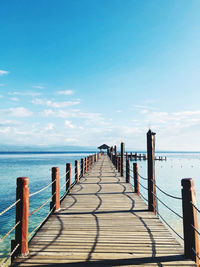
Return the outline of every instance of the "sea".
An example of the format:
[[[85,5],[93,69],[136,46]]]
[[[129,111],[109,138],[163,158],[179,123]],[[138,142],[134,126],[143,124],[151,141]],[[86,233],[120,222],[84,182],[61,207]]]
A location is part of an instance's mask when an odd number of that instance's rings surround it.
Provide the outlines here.
[[[65,191],[65,174],[66,163],[72,163],[72,183],[74,178],[74,162],[93,153],[80,151],[79,152],[0,152],[0,213],[7,207],[16,201],[16,177],[29,177],[29,182],[30,194],[35,192],[51,183],[51,173],[52,167],[59,167],[60,175],[60,187],[64,186],[61,190],[61,197]],[[155,173],[156,185],[168,194],[176,197],[181,198],[181,180],[184,178],[193,178],[195,187],[197,202],[197,207],[200,207],[200,152],[157,152],[155,157],[167,157],[167,160],[159,161],[155,161]],[[157,196],[166,206],[157,200],[157,208],[162,220],[166,222],[166,226],[181,243],[182,239],[178,236],[183,236],[183,223],[181,218],[182,214],[182,201],[168,196],[157,189],[156,192]],[[15,206],[7,212],[0,216],[0,238],[4,236],[15,223]],[[30,213],[45,202],[51,195],[51,185],[40,194],[30,197],[30,205],[29,209]],[[49,201],[39,211],[31,216],[29,222],[29,233],[49,214]],[[5,258],[10,252],[10,240],[14,238],[14,231],[0,243],[0,258]],[[137,160],[140,176],[147,179],[147,161]],[[147,199],[147,190],[146,192],[147,180],[140,178],[140,190],[143,197]],[[175,214],[166,207],[167,205],[177,213]],[[133,162],[132,160],[131,167]]]

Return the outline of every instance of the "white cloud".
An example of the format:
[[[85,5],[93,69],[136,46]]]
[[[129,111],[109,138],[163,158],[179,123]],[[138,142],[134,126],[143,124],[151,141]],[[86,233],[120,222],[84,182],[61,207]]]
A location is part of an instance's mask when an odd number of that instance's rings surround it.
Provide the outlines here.
[[[15,92],[11,92],[7,93],[10,95],[14,95],[29,96],[34,97],[42,95],[41,93],[37,92],[25,92],[13,91]]]
[[[72,121],[66,120],[65,121],[65,126],[68,128],[70,128],[73,129],[77,127],[70,122]]]
[[[0,120],[0,127],[10,126],[8,127],[17,125],[21,124],[17,121],[7,120]]]
[[[44,130],[47,131],[51,131],[55,128],[55,124],[52,123],[48,123]]]
[[[72,90],[67,90],[63,91],[58,91],[58,94],[63,95],[70,95],[74,94],[74,91]]]
[[[0,71],[0,76],[6,75],[9,74],[9,71],[1,70]]]
[[[4,84],[0,84],[0,87],[4,86]]]
[[[17,101],[15,102],[19,101],[19,98],[13,97],[10,99],[13,101]]]
[[[40,89],[44,89],[44,87],[40,85],[33,85],[32,88]]]
[[[3,95],[0,95],[0,98],[3,98]]]
[[[68,101],[54,102],[50,100],[41,99],[37,98],[39,99],[33,99],[31,102],[36,105],[43,105],[48,106],[54,108],[63,108],[72,106],[77,105],[81,102],[79,101]]]
[[[28,117],[32,115],[33,113],[27,109],[23,107],[16,107],[18,108],[14,108],[4,109],[0,110],[0,114],[5,114],[10,116],[19,117]]]

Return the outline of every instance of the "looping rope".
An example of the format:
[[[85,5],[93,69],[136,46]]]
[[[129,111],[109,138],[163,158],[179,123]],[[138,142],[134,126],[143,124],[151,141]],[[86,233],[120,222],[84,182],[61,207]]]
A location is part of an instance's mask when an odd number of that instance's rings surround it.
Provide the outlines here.
[[[19,225],[20,221],[16,223],[2,238],[0,238],[0,242],[2,242],[14,229]]]
[[[168,226],[180,239],[184,241],[184,238],[175,231],[169,224],[160,214],[154,205],[152,203],[152,205],[161,219],[165,222]]]
[[[138,172],[139,177],[143,179],[144,180],[148,180],[148,178],[142,177]]]
[[[198,233],[199,236],[200,234],[200,233],[191,223],[191,227]]]
[[[152,192],[151,192],[155,197],[156,199],[160,201],[163,205],[176,215],[180,218],[183,219],[183,217],[169,207],[162,201]]]
[[[55,180],[49,184],[45,187],[29,195],[29,197],[31,197],[45,190],[53,184],[56,180]]]
[[[39,225],[34,228],[35,229],[30,232],[32,233],[29,233],[28,237],[29,237],[40,227],[50,214],[53,210],[55,206],[55,204],[47,215],[41,222]]]
[[[193,202],[190,202],[195,209],[200,213],[200,211],[197,207]]]
[[[182,198],[181,197],[177,197],[169,194],[162,190],[161,188],[157,186],[153,180],[152,181],[157,189],[163,193],[164,194],[170,197],[175,199],[182,200]]]
[[[56,192],[52,195],[51,196],[51,197],[47,199],[48,200],[44,202],[40,207],[36,209],[32,212],[29,214],[29,217],[35,213],[39,210],[52,199],[52,198],[56,193]]]
[[[140,191],[140,196],[147,202],[149,201],[144,197],[142,193]]]
[[[12,204],[0,213],[0,216],[7,212],[9,210],[14,206],[21,200],[19,199],[14,203]]]
[[[67,177],[65,176],[69,173],[69,169],[66,173],[61,176],[60,175],[60,179],[65,178],[63,177]]]
[[[8,261],[11,256],[12,258],[12,256],[19,246],[21,244],[17,244],[16,246],[6,259],[4,260],[1,266],[2,267],[4,266],[7,261]]]
[[[140,186],[148,191],[148,190],[149,189],[144,186],[139,182]]]
[[[69,180],[69,177],[64,184],[60,189],[60,190],[65,187]]]

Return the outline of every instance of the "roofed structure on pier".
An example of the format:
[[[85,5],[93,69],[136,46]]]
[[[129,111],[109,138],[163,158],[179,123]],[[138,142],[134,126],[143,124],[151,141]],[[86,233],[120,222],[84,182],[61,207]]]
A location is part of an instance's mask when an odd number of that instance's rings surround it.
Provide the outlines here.
[[[109,149],[110,147],[108,145],[104,144],[102,145],[97,148],[101,150],[104,149]]]

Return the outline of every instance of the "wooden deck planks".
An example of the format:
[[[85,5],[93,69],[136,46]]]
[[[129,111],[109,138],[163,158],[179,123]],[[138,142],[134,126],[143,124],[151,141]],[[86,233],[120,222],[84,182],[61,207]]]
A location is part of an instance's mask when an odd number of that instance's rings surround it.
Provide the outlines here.
[[[19,259],[15,261],[14,265],[27,266],[85,266],[89,265],[102,266],[196,266],[194,262],[188,260],[184,260],[183,253],[183,249],[157,217],[151,212],[147,212],[147,207],[143,200],[134,193],[131,185],[126,184],[115,169],[107,156],[103,156],[88,174],[80,180],[80,183],[73,187],[72,191],[62,202],[60,211],[51,215],[48,220],[41,228],[30,242],[29,247],[30,255],[25,259]]]

